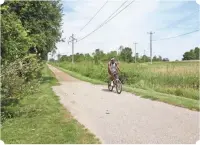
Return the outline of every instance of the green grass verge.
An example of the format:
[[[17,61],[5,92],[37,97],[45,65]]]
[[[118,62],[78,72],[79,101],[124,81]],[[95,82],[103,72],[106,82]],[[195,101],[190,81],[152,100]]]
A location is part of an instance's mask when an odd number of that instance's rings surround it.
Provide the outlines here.
[[[99,80],[93,79],[82,75],[78,73],[67,70],[57,66],[54,67],[56,67],[63,71],[64,72],[65,72],[71,76],[75,78],[77,78],[83,81],[85,81],[89,82],[93,84],[104,84],[106,83]]]
[[[196,100],[188,98],[181,97],[179,96],[162,93],[151,90],[146,90],[137,88],[133,88],[125,85],[124,87],[123,85],[123,90],[129,92],[130,92],[142,97],[143,98],[152,99],[150,100],[155,100],[163,102],[177,106],[187,108],[191,110],[194,110],[199,111],[200,109],[199,100]],[[82,75],[78,73],[70,71],[54,65],[54,66],[63,71],[74,77],[79,79],[85,81],[95,84],[99,84],[106,85],[106,83],[101,81],[89,78]]]
[[[26,110],[21,116],[6,120],[2,125],[1,130],[1,139],[7,144],[88,144],[101,143],[98,139],[74,119],[59,102],[59,98],[54,94],[51,88],[54,85],[58,84],[56,79],[53,76],[51,71],[46,66],[43,72],[43,82],[40,86],[40,91],[32,95],[26,96],[20,103],[20,105],[15,109]]]

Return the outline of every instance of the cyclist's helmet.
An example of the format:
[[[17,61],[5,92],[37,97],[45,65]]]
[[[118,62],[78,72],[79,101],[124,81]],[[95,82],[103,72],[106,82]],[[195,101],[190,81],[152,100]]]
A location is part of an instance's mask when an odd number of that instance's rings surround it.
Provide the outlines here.
[[[115,61],[115,58],[111,58],[111,61]]]

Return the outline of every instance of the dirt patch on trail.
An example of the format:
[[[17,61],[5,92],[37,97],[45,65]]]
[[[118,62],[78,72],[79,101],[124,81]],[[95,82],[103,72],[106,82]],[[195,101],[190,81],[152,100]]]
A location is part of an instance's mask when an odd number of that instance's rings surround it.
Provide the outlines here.
[[[54,67],[50,65],[47,66],[50,68],[51,72],[52,71],[59,82],[67,82],[65,81],[70,82],[76,82],[81,80],[79,80],[74,78],[69,75],[68,75],[62,71],[61,71],[58,69],[57,69]]]

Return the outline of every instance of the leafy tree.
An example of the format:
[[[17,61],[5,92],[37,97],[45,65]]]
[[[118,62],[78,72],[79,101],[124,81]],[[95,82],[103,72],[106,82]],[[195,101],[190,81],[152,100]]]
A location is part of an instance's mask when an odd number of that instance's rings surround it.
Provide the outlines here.
[[[200,58],[199,59],[200,53],[200,48],[196,47],[195,47],[194,51],[195,55],[195,59],[199,60]]]
[[[196,49],[191,49],[191,50],[184,53],[183,56],[183,60],[199,60],[199,58],[200,48],[196,47],[194,48]]]
[[[124,48],[122,45],[119,47],[119,51],[121,52]]]
[[[75,58],[75,62],[80,62],[85,60],[85,58],[83,54],[82,53],[80,54],[81,53],[76,53],[74,57]]]
[[[23,57],[27,54],[26,53],[31,45],[32,42],[29,36],[28,35],[27,30],[23,27],[21,22],[18,18],[18,16],[14,13],[8,13],[8,14],[3,11],[4,13],[2,14],[1,21],[1,51],[2,63],[6,62],[10,62],[13,61],[18,58]]]
[[[162,61],[162,57],[160,55],[158,58],[159,61]]]
[[[55,61],[54,58],[49,59],[50,62],[54,62]]]
[[[163,61],[169,61],[169,59],[167,58],[163,58]]]
[[[148,56],[144,55],[143,55],[140,60],[140,62],[149,62],[150,60],[150,58]]]
[[[63,55],[59,54],[57,55],[58,61],[59,61],[62,56]]]
[[[103,51],[99,49],[96,49],[94,53],[93,54],[95,63],[98,64],[100,61],[101,60],[106,57],[105,56],[105,55]]]
[[[24,1],[23,3],[20,1],[7,1],[1,6],[2,28],[2,35],[3,41],[1,42],[2,46],[2,58],[8,60],[12,57],[17,55],[15,54],[18,53],[17,57],[18,56],[25,55],[24,52],[26,52],[28,48],[32,47],[36,47],[38,53],[42,59],[47,60],[47,53],[51,51],[56,48],[55,44],[61,40],[61,31],[62,5],[60,1]],[[11,35],[7,33],[10,31]]]
[[[194,60],[195,59],[195,55],[193,51],[191,49],[189,52],[185,52],[183,56],[183,60]]]
[[[84,55],[86,61],[88,61],[93,60],[92,55],[91,57],[89,53],[88,53]]]
[[[108,52],[107,55],[107,61],[114,57],[114,58],[118,59],[117,51],[110,51],[112,52]]]
[[[61,30],[62,6],[61,1],[20,1],[16,0],[14,1],[7,1],[0,7],[1,13],[1,67],[2,71],[1,76],[2,80],[1,87],[2,100],[1,98],[1,119],[3,113],[3,118],[8,117],[13,117],[12,113],[7,110],[7,106],[14,105],[10,99],[16,99],[15,104],[22,98],[24,94],[28,93],[30,90],[34,90],[39,83],[41,76],[42,63],[41,60],[47,60],[47,53],[56,50],[55,44],[63,39],[61,39]],[[30,53],[37,53],[33,54]]]
[[[66,55],[62,55],[60,59],[60,61],[68,61],[68,56]]]
[[[153,59],[153,61],[162,61],[162,57],[160,56],[154,56]]]
[[[126,47],[123,49],[122,50],[120,54],[120,59],[126,62],[131,62],[132,60],[132,49],[128,47]]]

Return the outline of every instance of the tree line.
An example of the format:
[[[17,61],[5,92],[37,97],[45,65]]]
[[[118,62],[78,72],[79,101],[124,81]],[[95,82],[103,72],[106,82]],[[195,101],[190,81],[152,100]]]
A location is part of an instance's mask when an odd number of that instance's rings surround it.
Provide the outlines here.
[[[119,49],[119,51],[111,51],[107,53],[103,52],[103,50],[97,49],[95,51],[91,56],[89,53],[84,54],[80,53],[76,53],[74,56],[74,60],[75,62],[88,61],[95,61],[97,64],[100,61],[107,61],[114,57],[118,60],[130,63],[131,62],[135,62],[135,57],[136,57],[136,62],[149,62],[151,58],[146,55],[141,55],[140,57],[138,53],[136,53],[136,56],[133,56],[132,55],[133,53],[131,48],[127,47],[120,46]],[[68,55],[62,55],[58,54],[58,60],[61,61],[66,61],[70,62],[72,59],[72,55],[66,56]],[[153,59],[153,61],[166,61],[160,56],[154,56]],[[54,61],[54,59],[50,59],[50,61]]]
[[[107,61],[113,57],[114,57],[118,60],[130,63],[133,62],[134,64],[135,60],[135,56],[132,56],[132,49],[128,47],[119,46],[119,51],[111,51],[107,53],[106,53],[99,49],[96,49],[94,53],[93,52],[91,56],[89,53],[84,54],[80,53],[76,53],[74,56],[74,58],[75,62],[88,61],[94,61],[97,63],[100,61]],[[196,49],[191,49],[191,50],[184,53],[183,56],[182,60],[199,60],[199,58],[200,48],[196,47],[194,48]],[[150,57],[146,55],[141,55],[140,57],[138,53],[136,53],[136,62],[141,63],[146,62],[150,62]],[[62,55],[58,54],[58,61],[66,61],[71,62],[72,58],[72,55],[66,56],[68,55]],[[169,61],[169,59],[167,58],[162,58],[162,56],[153,56],[152,60],[155,62],[160,61]],[[55,61],[54,59],[50,59],[50,61]]]

